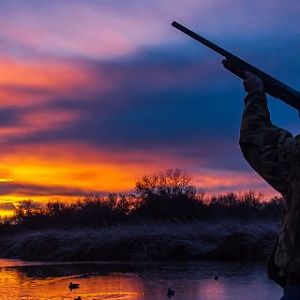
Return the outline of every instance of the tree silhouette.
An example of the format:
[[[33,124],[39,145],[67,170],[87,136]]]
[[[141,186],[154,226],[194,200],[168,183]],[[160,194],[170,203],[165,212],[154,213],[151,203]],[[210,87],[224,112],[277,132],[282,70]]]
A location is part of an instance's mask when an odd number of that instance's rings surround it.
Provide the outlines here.
[[[169,169],[163,172],[157,174],[151,175],[144,175],[141,179],[136,182],[135,191],[136,189],[137,194],[143,198],[153,196],[163,196],[176,197],[184,195],[190,197],[194,197],[196,193],[196,189],[190,185],[191,176],[186,173],[180,169],[177,168],[173,169]]]

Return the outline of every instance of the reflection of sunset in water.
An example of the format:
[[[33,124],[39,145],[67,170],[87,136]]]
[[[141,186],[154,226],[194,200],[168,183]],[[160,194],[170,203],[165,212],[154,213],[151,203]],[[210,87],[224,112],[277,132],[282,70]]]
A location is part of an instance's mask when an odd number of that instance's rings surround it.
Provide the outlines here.
[[[221,298],[224,293],[224,289],[225,291],[226,287],[221,281],[205,280],[204,280],[200,283],[199,284],[198,289],[198,293],[199,297],[199,299],[201,295],[205,297],[209,297],[210,300],[217,300],[221,299]]]
[[[42,279],[38,277],[42,272],[37,265],[35,269],[36,278],[28,277],[25,273],[16,271],[18,269],[6,268],[0,269],[0,295],[5,295],[6,298],[12,300],[26,299],[31,300],[35,299],[39,300],[54,299],[73,299],[79,296],[83,299],[95,299],[137,300],[143,298],[143,284],[137,275],[128,276],[118,275],[111,275],[97,276],[84,278],[76,278],[68,276],[55,278],[51,277]],[[72,291],[69,290],[68,285],[72,281],[80,284],[80,288]]]
[[[84,299],[124,299],[137,300],[142,298],[142,282],[139,281],[137,277],[128,277],[113,275],[110,276],[98,276],[90,278],[81,278],[75,279],[66,277],[58,279],[44,279],[43,281],[37,280],[31,281],[30,296],[36,299],[73,299],[80,295]],[[73,280],[80,284],[80,289],[71,291],[68,288],[69,282]]]
[[[52,300],[57,299],[72,300],[80,296],[82,300],[98,300],[102,299],[127,300],[162,300],[167,299],[167,289],[172,288],[175,292],[175,296],[170,300],[233,300],[238,299],[253,300],[253,291],[256,291],[255,300],[280,299],[281,289],[266,278],[264,264],[228,264],[217,262],[171,263],[78,263],[47,263],[25,263],[21,261],[0,260],[0,291],[1,299],[18,300]],[[71,291],[68,287],[71,282],[80,284],[80,288]],[[219,280],[214,280],[214,274],[220,275]]]

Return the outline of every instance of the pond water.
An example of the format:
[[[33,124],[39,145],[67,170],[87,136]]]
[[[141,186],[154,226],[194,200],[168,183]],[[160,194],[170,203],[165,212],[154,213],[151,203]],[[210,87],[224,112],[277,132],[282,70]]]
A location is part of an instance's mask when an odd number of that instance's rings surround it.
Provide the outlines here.
[[[0,291],[1,299],[18,300],[70,299],[95,300],[102,299],[125,300],[155,300],[168,299],[167,293],[169,287],[176,293],[169,299],[176,300],[236,300],[265,300],[280,299],[282,293],[280,287],[268,280],[266,275],[265,264],[251,263],[190,262],[186,263],[120,263],[116,262],[104,263],[33,263],[16,260],[0,260]],[[80,285],[78,289],[69,289],[70,282]]]

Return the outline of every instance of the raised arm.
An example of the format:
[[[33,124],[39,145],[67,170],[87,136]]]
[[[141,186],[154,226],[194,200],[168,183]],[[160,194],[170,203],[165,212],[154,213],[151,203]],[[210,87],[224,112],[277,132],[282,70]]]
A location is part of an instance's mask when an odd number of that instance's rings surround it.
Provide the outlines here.
[[[262,81],[251,73],[247,73],[244,83],[245,89],[248,93],[245,99],[245,109],[243,114],[240,132],[240,147],[245,158],[256,172],[264,179],[275,189],[284,195],[287,193],[289,182],[293,172],[293,167],[295,164],[298,153],[299,146],[296,139],[287,131],[272,124],[267,104],[267,100]]]

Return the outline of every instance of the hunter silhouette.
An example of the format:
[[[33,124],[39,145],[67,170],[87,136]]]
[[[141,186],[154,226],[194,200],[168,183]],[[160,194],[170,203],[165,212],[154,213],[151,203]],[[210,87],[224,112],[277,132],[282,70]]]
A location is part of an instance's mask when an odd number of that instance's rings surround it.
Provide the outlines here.
[[[245,89],[248,94],[245,99],[245,107],[242,119],[240,134],[240,147],[245,158],[256,172],[276,190],[281,193],[284,199],[284,213],[279,234],[278,239],[268,265],[268,272],[269,278],[273,280],[284,288],[284,295],[282,300],[300,300],[300,135],[294,137],[287,131],[272,124],[267,104],[267,98],[264,91],[264,86],[262,80],[249,72],[246,72],[246,79],[244,82]]]

